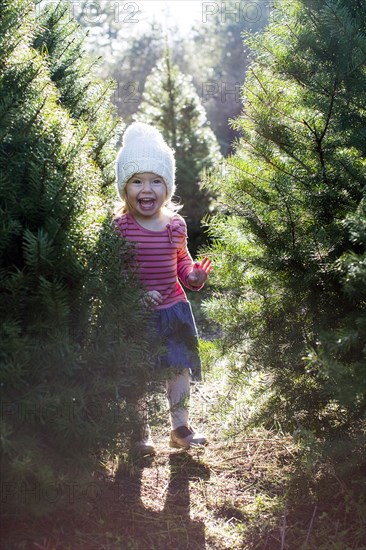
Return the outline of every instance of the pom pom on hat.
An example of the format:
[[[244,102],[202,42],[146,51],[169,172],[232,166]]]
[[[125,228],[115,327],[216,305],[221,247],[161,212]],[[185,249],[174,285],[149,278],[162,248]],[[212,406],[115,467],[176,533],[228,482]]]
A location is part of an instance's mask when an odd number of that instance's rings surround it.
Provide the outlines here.
[[[175,160],[173,150],[168,146],[160,132],[152,126],[141,122],[133,122],[126,130],[123,136],[123,141],[122,146],[117,155],[116,164],[116,176],[118,193],[123,200],[124,198],[124,190],[128,180],[136,173],[151,172],[163,177],[167,187],[167,195],[170,200],[175,191]]]

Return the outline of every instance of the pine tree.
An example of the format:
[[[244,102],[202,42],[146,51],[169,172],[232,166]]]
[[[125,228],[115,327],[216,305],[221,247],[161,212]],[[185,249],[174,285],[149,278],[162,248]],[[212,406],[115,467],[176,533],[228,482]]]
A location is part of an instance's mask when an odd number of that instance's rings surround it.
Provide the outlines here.
[[[80,2],[72,3],[70,7],[79,23],[87,32],[87,43],[88,49],[94,57],[103,61],[97,67],[99,76],[104,79],[113,78],[118,84],[110,99],[116,106],[120,117],[128,124],[132,121],[132,115],[136,113],[141,100],[146,79],[157,62],[162,57],[164,50],[164,36],[161,22],[157,13],[157,19],[151,22],[146,22],[142,11],[137,3],[130,2],[116,2],[112,0],[103,0],[103,2],[91,2],[87,0]]]
[[[1,244],[0,263],[2,458],[3,507],[21,514],[41,514],[65,505],[70,508],[88,506],[83,490],[92,480],[104,457],[124,449],[123,436],[130,430],[125,395],[128,390],[143,383],[146,372],[146,340],[143,336],[145,318],[139,307],[140,290],[136,282],[120,275],[130,254],[126,246],[114,233],[111,221],[113,165],[119,130],[114,111],[109,104],[110,86],[94,78],[90,61],[83,51],[83,39],[65,3],[40,13],[40,19],[35,19],[34,3],[27,0],[3,1],[0,29],[1,104],[0,175]]]
[[[123,50],[117,56],[113,58],[113,64],[110,69],[110,73],[117,82],[118,87],[112,99],[116,106],[120,115],[127,124],[133,120],[133,116],[137,111],[141,101],[147,77],[163,54],[164,50],[164,39],[162,25],[156,21],[142,32],[138,33],[132,33],[127,38],[124,34],[125,41]]]
[[[281,10],[275,11],[270,25],[263,36],[252,36],[248,41],[254,54],[243,92],[243,113],[233,124],[241,135],[236,144],[236,151],[221,168],[211,185],[221,193],[223,211],[212,221],[211,231],[216,240],[211,252],[216,258],[214,276],[218,288],[217,297],[207,306],[214,317],[222,323],[225,331],[223,342],[225,353],[231,353],[234,378],[243,380],[254,373],[261,373],[266,399],[258,400],[255,417],[271,426],[278,421],[282,427],[291,430],[309,430],[326,439],[335,436],[335,431],[348,431],[365,415],[365,345],[366,341],[365,278],[365,130],[366,78],[364,69],[366,58],[366,6],[356,0],[320,3],[305,0],[284,2]]]
[[[201,181],[204,170],[209,170],[220,157],[217,141],[208,123],[204,109],[189,77],[181,73],[178,67],[172,63],[170,53],[167,49],[164,57],[153,70],[147,79],[141,104],[135,119],[155,125],[162,133],[167,142],[175,150],[177,194],[184,206],[181,212],[187,219],[187,226],[190,239],[190,246],[193,253],[202,240],[201,220],[208,210],[211,202],[211,197],[208,191],[201,186]]]
[[[240,91],[244,82],[246,70],[250,60],[249,49],[242,36],[243,32],[261,32],[268,21],[269,4],[266,0],[246,1],[228,0],[224,2],[202,3],[201,16],[201,22],[195,26],[193,33],[192,48],[188,62],[188,72],[193,75],[193,81],[196,87],[200,91],[202,102],[224,155],[228,155],[236,133],[227,122],[241,113],[241,102]]]

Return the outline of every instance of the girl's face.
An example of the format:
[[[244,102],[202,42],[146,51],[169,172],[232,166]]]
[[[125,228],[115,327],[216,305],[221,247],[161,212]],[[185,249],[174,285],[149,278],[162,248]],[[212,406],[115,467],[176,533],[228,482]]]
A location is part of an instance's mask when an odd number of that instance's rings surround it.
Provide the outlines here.
[[[163,178],[153,173],[145,172],[133,175],[127,182],[125,190],[127,199],[126,202],[129,208],[135,214],[144,218],[158,218],[162,208],[165,204],[167,196],[167,189]]]

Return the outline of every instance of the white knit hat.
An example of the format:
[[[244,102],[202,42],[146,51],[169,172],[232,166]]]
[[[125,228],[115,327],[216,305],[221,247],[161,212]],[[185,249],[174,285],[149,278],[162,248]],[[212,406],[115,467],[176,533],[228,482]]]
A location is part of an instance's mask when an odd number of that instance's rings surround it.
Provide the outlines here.
[[[136,173],[151,172],[163,177],[167,187],[167,198],[171,199],[175,191],[175,160],[173,150],[168,146],[160,132],[154,127],[142,122],[133,122],[126,130],[124,134],[122,146],[117,155],[116,164],[116,176],[118,193],[123,200],[125,198],[123,194],[127,181]]]

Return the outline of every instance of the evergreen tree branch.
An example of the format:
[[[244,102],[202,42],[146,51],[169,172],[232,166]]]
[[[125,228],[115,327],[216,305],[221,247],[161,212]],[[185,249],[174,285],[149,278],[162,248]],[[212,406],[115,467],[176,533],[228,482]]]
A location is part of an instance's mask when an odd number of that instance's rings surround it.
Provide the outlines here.
[[[306,185],[305,180],[288,171],[284,168],[278,165],[271,159],[266,155],[265,155],[263,151],[251,141],[241,136],[241,139],[250,147],[271,166],[277,171],[286,175],[293,179],[297,182],[301,182],[305,187]],[[262,134],[255,128],[255,132],[262,137]]]
[[[280,117],[280,121],[281,119],[286,118],[291,121],[297,124],[301,124],[303,122],[294,116],[294,113],[287,113],[279,109],[278,105],[273,104],[272,97],[264,88],[264,86],[260,80],[257,74],[254,70],[250,70],[250,74],[253,74],[258,83],[265,92],[268,97],[269,98],[267,102],[264,101],[258,92],[257,94],[254,87],[252,87],[246,91],[249,92],[259,101],[260,101],[261,105],[266,105],[267,107],[275,112],[277,112]],[[297,135],[302,136],[301,132],[299,132],[295,129],[291,128]],[[249,104],[255,106],[251,101]]]
[[[265,199],[260,195],[263,195],[263,190],[254,183],[253,184],[252,177],[267,184],[271,184],[271,180],[264,178],[253,172],[246,170],[237,164],[229,163],[231,162],[226,161],[226,165],[230,166],[242,173],[250,176],[250,179],[245,180],[258,194],[251,193],[246,189],[245,191],[248,195],[262,203],[268,206],[269,202],[269,199]]]
[[[334,105],[335,99],[338,89],[338,77],[335,77],[333,85],[333,89],[331,93],[329,106],[327,115],[325,123],[323,130],[318,139],[320,144],[323,140],[328,130],[333,112]]]

